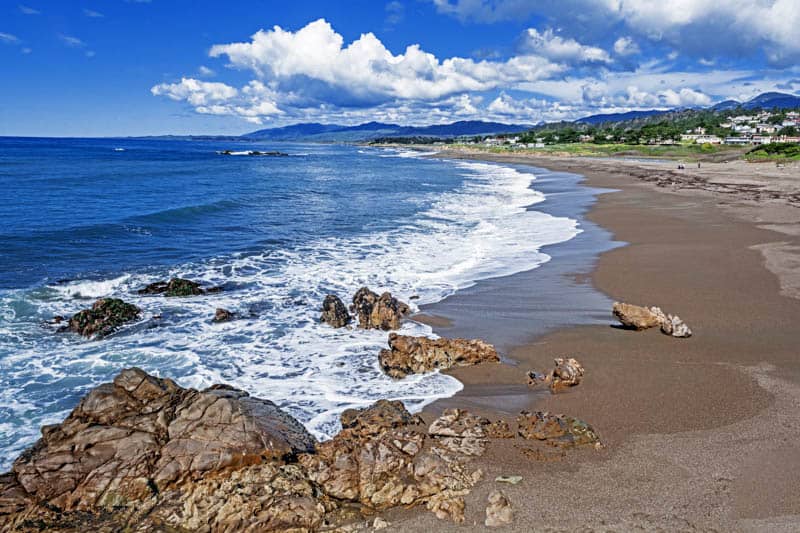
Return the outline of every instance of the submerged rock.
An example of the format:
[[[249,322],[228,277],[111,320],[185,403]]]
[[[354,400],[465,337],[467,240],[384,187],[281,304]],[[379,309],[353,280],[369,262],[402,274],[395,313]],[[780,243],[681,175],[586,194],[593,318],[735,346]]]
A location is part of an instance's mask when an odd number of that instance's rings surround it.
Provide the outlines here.
[[[444,369],[456,366],[465,366],[478,364],[486,362],[499,362],[499,357],[495,348],[491,345],[480,340],[454,339],[432,339],[400,335],[393,333],[389,337],[389,349],[382,350],[379,355],[379,362],[383,370],[392,377],[399,379],[411,374],[416,374],[428,372],[438,369]]]
[[[544,441],[553,446],[560,447],[569,447],[585,445],[593,445],[598,448],[602,446],[598,435],[589,424],[573,417],[562,415],[552,415],[546,412],[539,412],[531,413],[523,410],[517,418],[518,432],[522,438]]]
[[[572,358],[554,358],[555,368],[546,374],[542,374],[534,372],[528,372],[528,385],[534,387],[540,384],[544,384],[548,385],[552,393],[556,393],[564,389],[580,384],[584,373],[584,368],[576,359]]]
[[[80,311],[71,317],[64,329],[88,337],[96,336],[101,337],[111,334],[124,324],[137,319],[141,314],[141,310],[136,306],[115,298],[101,298],[94,302],[91,308]]]
[[[352,319],[345,305],[340,298],[335,295],[329,294],[324,299],[322,307],[322,315],[320,319],[321,322],[326,323],[335,328],[343,327],[349,324]]]
[[[498,527],[512,523],[513,519],[513,511],[510,502],[503,492],[498,490],[493,490],[488,497],[488,505],[485,512],[486,516],[485,523],[486,527]]]
[[[643,307],[625,303],[615,302],[612,309],[613,313],[624,326],[632,329],[641,330],[648,329],[654,327],[659,327],[663,333],[675,337],[684,338],[692,336],[692,331],[678,316],[665,314],[659,307]]]
[[[361,287],[354,296],[351,310],[356,314],[361,328],[366,329],[374,329],[391,330],[399,328],[403,317],[410,313],[410,307],[405,303],[393,297],[389,292],[385,292],[379,296],[366,287]]]
[[[152,283],[139,290],[138,294],[146,295],[161,294],[167,297],[182,297],[206,294],[208,292],[219,292],[220,288],[213,288],[208,290],[201,288],[200,283],[181,278],[173,278],[166,282],[162,281]]]
[[[213,321],[214,323],[226,322],[234,319],[236,316],[234,313],[223,308],[216,308],[215,315]]]

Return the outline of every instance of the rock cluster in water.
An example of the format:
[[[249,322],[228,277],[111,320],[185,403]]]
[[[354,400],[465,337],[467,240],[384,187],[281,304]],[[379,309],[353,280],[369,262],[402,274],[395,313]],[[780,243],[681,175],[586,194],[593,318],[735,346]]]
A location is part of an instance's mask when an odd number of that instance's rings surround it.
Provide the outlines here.
[[[659,327],[664,334],[675,337],[684,338],[692,336],[692,330],[676,315],[666,314],[658,307],[645,307],[619,302],[615,302],[612,309],[614,316],[627,328],[638,330],[642,330],[655,327]]]
[[[135,368],[122,371],[113,381],[93,389],[61,424],[42,427],[42,438],[14,462],[11,473],[0,476],[0,529],[26,531],[258,531],[313,531],[394,506],[423,505],[439,517],[459,522],[464,521],[464,497],[483,474],[469,464],[471,458],[483,454],[492,438],[514,438],[506,421],[491,421],[458,409],[447,410],[428,426],[420,417],[409,414],[401,402],[380,400],[369,408],[345,411],[341,417],[342,431],[328,442],[318,443],[302,425],[271,402],[220,384],[201,391],[179,387],[173,380],[157,378]],[[559,447],[600,443],[592,427],[568,416],[522,413],[518,419],[518,437],[543,441]],[[486,521],[499,525],[511,520],[510,504],[506,498],[492,497]]]
[[[124,324],[137,319],[141,314],[141,309],[134,305],[115,298],[101,298],[94,302],[91,308],[82,310],[71,317],[63,330],[74,332],[87,337],[103,337],[114,332]]]
[[[405,377],[410,374],[416,374],[428,372],[438,369],[445,369],[457,366],[465,366],[478,364],[486,362],[499,362],[499,357],[495,348],[491,345],[481,340],[475,339],[451,339],[445,338],[433,339],[400,335],[392,332],[389,336],[389,349],[382,350],[379,355],[379,362],[382,369],[390,376],[397,379]]]
[[[139,290],[137,294],[146,295],[154,295],[159,294],[168,297],[183,297],[201,295],[209,293],[221,292],[221,287],[214,287],[207,289],[202,288],[200,283],[190,280],[176,277],[166,281],[160,281],[152,283]]]
[[[528,372],[528,385],[534,387],[543,384],[547,385],[552,393],[556,393],[573,386],[577,386],[581,381],[585,372],[583,367],[575,358],[554,358],[555,367],[550,371],[544,374],[538,373],[532,371]]]
[[[407,304],[397,299],[388,292],[379,295],[365,286],[357,291],[353,297],[349,312],[340,298],[334,295],[327,295],[323,302],[321,321],[337,328],[347,326],[352,320],[351,311],[355,316],[361,329],[378,329],[387,331],[398,329],[403,318],[410,313],[411,309]]]

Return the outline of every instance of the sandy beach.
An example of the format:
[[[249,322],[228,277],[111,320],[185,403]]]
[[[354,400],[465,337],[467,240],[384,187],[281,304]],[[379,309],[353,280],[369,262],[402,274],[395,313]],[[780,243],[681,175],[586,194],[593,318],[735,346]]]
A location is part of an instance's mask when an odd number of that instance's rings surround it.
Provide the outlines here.
[[[507,352],[508,364],[461,368],[451,372],[466,385],[455,397],[432,404],[425,412],[431,417],[445,407],[464,407],[493,419],[502,418],[512,422],[520,407],[567,414],[589,421],[600,433],[606,449],[537,455],[515,440],[494,440],[489,453],[478,460],[486,478],[468,497],[465,525],[447,524],[426,513],[396,511],[388,516],[394,530],[415,531],[482,529],[487,493],[501,487],[514,505],[514,522],[509,531],[622,531],[633,530],[686,531],[796,531],[800,526],[800,503],[796,488],[800,473],[800,356],[800,291],[800,212],[797,208],[800,168],[739,162],[707,164],[677,172],[673,163],[445,152],[442,157],[471,158],[530,165],[585,175],[587,185],[617,191],[601,195],[587,216],[628,245],[603,253],[590,277],[595,287],[613,299],[644,305],[657,305],[684,318],[695,331],[691,339],[674,339],[654,330],[634,332],[616,328],[609,308],[607,324],[566,328],[539,336]],[[584,383],[558,395],[525,386],[525,372],[550,368],[553,357],[576,356],[587,367]],[[513,486],[493,482],[499,475],[521,475],[524,481]],[[449,323],[440,323],[439,332],[447,336]],[[491,289],[482,296],[492,303]]]

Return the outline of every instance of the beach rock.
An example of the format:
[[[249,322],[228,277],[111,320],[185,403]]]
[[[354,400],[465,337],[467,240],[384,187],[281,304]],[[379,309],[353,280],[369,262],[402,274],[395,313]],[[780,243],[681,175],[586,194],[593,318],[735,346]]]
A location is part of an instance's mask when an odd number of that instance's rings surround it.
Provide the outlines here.
[[[661,328],[662,333],[680,338],[686,338],[692,336],[692,330],[678,316],[664,313],[659,307],[642,307],[623,303],[615,302],[613,305],[613,313],[625,327],[633,329],[642,330],[657,326]]]
[[[691,336],[692,332],[688,325],[681,319],[678,316],[669,314],[661,324],[661,331],[665,334],[680,338],[687,338]]]
[[[330,294],[325,297],[322,307],[322,311],[321,322],[326,323],[335,328],[343,327],[349,324],[352,319],[341,299],[334,295]]]
[[[171,380],[154,377],[137,368],[122,370],[114,380],[93,389],[61,424],[43,427],[41,439],[13,463],[12,471],[17,483],[35,501],[67,511],[96,511],[122,507],[134,507],[140,502],[210,474],[251,465],[281,460],[312,449],[316,441],[302,425],[269,401],[250,397],[247,393],[225,386],[215,386],[203,391],[182,388]]]
[[[510,439],[515,437],[515,433],[511,429],[508,423],[504,420],[498,420],[489,423],[484,427],[484,431],[487,437],[498,439]]]
[[[379,296],[366,287],[361,287],[354,296],[351,308],[358,318],[360,328],[367,329],[376,329],[389,330],[398,329],[402,318],[410,313],[410,307],[406,304],[395,298],[389,293],[385,292]]]
[[[528,372],[528,385],[533,387],[543,383],[548,385],[552,393],[556,393],[567,388],[578,385],[581,381],[584,374],[584,368],[576,359],[572,358],[554,358],[555,368],[546,374],[541,374],[534,372]]]
[[[91,308],[80,311],[70,318],[68,324],[64,329],[75,332],[87,337],[97,336],[101,337],[111,334],[124,324],[140,317],[141,310],[136,306],[115,298],[101,298],[94,302]]]
[[[496,490],[490,493],[488,497],[488,505],[485,512],[486,514],[485,525],[488,527],[497,527],[510,524],[513,520],[513,511],[509,500],[502,491]]]
[[[660,326],[662,322],[662,318],[663,314],[660,309],[643,307],[625,303],[615,302],[612,309],[614,314],[617,318],[625,327],[638,330],[642,330]]]
[[[593,428],[587,423],[575,418],[563,415],[552,415],[546,412],[539,412],[531,413],[523,410],[517,418],[518,430],[519,435],[526,439],[544,441],[548,444],[558,447],[571,447],[585,445],[593,445],[598,448],[602,446],[599,437]]]
[[[480,340],[452,339],[441,338],[433,339],[400,335],[393,333],[389,335],[389,343],[390,349],[381,351],[379,355],[379,362],[383,370],[390,376],[397,379],[403,378],[410,374],[416,374],[428,372],[438,369],[444,369],[456,366],[465,366],[478,364],[486,362],[499,362],[499,357],[495,348],[491,345]]]
[[[137,294],[147,295],[162,294],[167,297],[182,297],[205,294],[206,292],[218,292],[218,287],[212,291],[208,291],[200,287],[200,283],[181,278],[173,278],[166,282],[162,281],[152,283],[139,290]]]
[[[223,308],[216,308],[215,315],[213,321],[214,323],[226,322],[234,319],[235,317],[234,313]]]
[[[446,448],[426,431],[419,418],[408,413],[400,402],[379,401],[370,408],[346,411],[342,416],[343,430],[332,439],[318,444],[315,453],[301,454],[298,459],[311,480],[317,484],[323,494],[334,499],[359,503],[367,509],[380,510],[395,506],[424,504],[438,515],[458,519],[459,500],[481,477],[480,471],[469,471],[466,465],[467,455]],[[463,497],[460,511],[463,518]]]

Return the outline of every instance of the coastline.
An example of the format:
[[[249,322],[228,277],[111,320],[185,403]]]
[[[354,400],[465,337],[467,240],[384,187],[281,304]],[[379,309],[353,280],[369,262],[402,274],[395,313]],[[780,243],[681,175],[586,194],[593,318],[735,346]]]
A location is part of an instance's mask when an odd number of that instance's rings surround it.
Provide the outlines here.
[[[585,175],[585,185],[619,191],[599,196],[587,218],[614,233],[614,238],[629,244],[603,253],[590,276],[595,287],[612,298],[639,304],[658,305],[685,318],[696,334],[689,340],[672,339],[655,331],[636,333],[609,327],[614,322],[609,310],[607,324],[570,327],[544,334],[509,351],[513,364],[460,368],[449,372],[466,385],[456,396],[430,404],[425,411],[428,417],[446,407],[464,407],[484,415],[511,419],[521,408],[565,413],[583,418],[597,427],[608,448],[541,461],[525,457],[523,451],[502,443],[479,462],[488,481],[498,475],[523,475],[524,482],[504,489],[515,508],[514,530],[571,530],[578,526],[593,529],[664,528],[670,530],[750,530],[755,529],[790,530],[800,524],[800,505],[792,489],[800,471],[800,452],[792,444],[800,435],[800,362],[796,356],[800,338],[794,327],[799,316],[797,253],[800,248],[800,211],[795,206],[800,179],[796,171],[754,165],[708,164],[675,177],[670,162],[606,161],[442,152],[436,157],[476,159],[537,166]],[[575,356],[588,368],[583,385],[559,395],[526,389],[525,371],[545,369],[558,356]],[[421,514],[393,513],[393,524],[407,531],[459,529]],[[487,481],[467,497],[467,523],[480,527],[486,494],[497,484]],[[489,290],[482,296],[489,302],[494,297]]]

